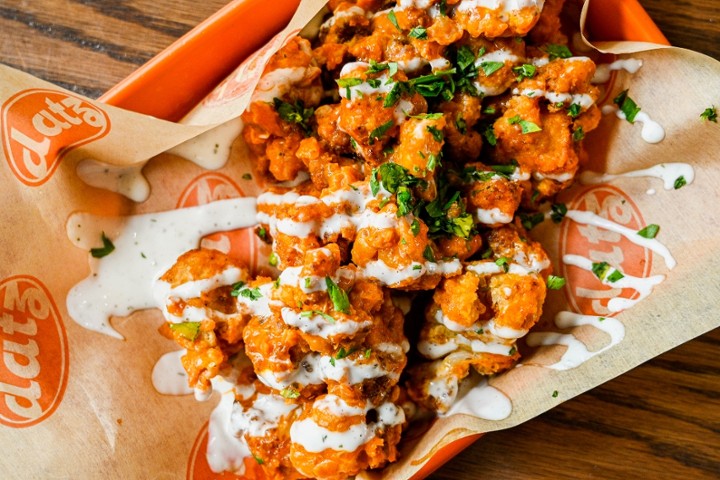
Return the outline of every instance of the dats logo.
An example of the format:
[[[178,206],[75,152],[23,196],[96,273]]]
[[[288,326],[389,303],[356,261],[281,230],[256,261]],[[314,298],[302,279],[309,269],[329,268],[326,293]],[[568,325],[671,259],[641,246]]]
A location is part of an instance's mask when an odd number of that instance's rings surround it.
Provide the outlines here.
[[[0,111],[0,120],[4,153],[11,170],[18,179],[26,185],[35,187],[44,184],[55,171],[63,157],[73,149],[103,137],[109,132],[110,120],[106,113],[80,97],[52,90],[32,89],[19,92],[4,103]]]
[[[0,424],[15,428],[29,427],[42,421],[51,415],[62,400],[67,382],[69,363],[66,334],[57,308],[49,292],[39,280],[30,276],[14,276],[0,282],[0,346],[2,353],[0,360]]]
[[[632,242],[620,234],[597,226],[578,223],[566,218],[562,224],[560,243],[560,255],[573,254],[587,258],[595,264],[605,262],[627,274],[638,277],[647,277],[651,269],[651,251]],[[592,272],[562,263],[562,274],[567,280],[566,288],[570,305],[575,311],[586,315],[611,316],[615,314],[606,307],[609,300],[616,297],[632,299],[639,295],[636,290],[629,288],[619,288],[603,284]],[[644,228],[645,224],[640,211],[633,201],[620,189],[607,185],[602,185],[585,190],[567,204],[569,209],[593,212],[602,217],[634,231]]]

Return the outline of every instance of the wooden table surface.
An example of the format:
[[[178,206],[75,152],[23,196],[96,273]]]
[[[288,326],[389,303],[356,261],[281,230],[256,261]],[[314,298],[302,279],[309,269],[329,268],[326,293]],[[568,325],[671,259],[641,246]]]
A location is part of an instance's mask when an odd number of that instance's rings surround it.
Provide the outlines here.
[[[720,328],[652,360],[620,377],[576,398],[537,418],[511,430],[487,435],[435,473],[431,478],[460,480],[486,478],[500,479],[615,478],[683,479],[720,478]],[[128,0],[0,0],[0,61],[90,97],[97,97],[225,3],[221,0]],[[720,59],[720,0],[640,0],[672,44],[700,51]]]

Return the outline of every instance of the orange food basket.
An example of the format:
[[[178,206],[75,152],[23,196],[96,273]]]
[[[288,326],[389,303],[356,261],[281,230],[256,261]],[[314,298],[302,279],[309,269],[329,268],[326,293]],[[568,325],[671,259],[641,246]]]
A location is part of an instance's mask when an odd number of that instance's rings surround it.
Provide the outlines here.
[[[299,4],[299,0],[274,0],[270,11],[265,0],[234,0],[107,92],[99,99],[105,103],[170,121],[179,120],[240,64],[242,60],[266,42],[287,24]],[[591,37],[596,40],[628,40],[670,44],[637,0],[602,0],[591,2],[588,27]],[[413,478],[420,479],[427,476],[481,436],[480,434],[460,439],[441,448]]]

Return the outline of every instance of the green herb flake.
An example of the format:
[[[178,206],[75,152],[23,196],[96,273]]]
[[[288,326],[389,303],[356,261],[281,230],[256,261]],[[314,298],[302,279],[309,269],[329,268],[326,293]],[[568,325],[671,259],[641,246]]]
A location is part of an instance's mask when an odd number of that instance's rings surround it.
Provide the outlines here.
[[[544,221],[545,217],[543,213],[539,212],[535,213],[529,214],[523,213],[519,214],[520,219],[523,226],[526,230],[532,230],[536,226]]]
[[[554,223],[560,223],[566,215],[568,210],[566,205],[562,203],[558,203],[551,206],[551,212],[550,217]]]
[[[408,37],[413,38],[421,40],[426,40],[427,38],[427,30],[425,27],[419,26],[414,28],[409,32]]]
[[[489,144],[494,147],[497,143],[497,138],[494,130],[494,126],[490,123],[483,133],[483,134],[488,143]]]
[[[573,103],[568,108],[568,116],[575,118],[579,116],[581,112],[581,107],[579,104]]]
[[[541,131],[543,129],[533,122],[522,119],[519,115],[514,116],[508,119],[508,123],[513,124],[519,124],[521,128],[522,134],[534,133]]]
[[[415,237],[416,236],[420,233],[421,228],[419,220],[415,219],[411,223],[410,227],[411,231]]]
[[[434,251],[430,245],[427,245],[424,250],[423,253],[423,257],[427,260],[434,263],[436,262]]]
[[[566,279],[563,277],[553,275],[549,275],[547,281],[547,288],[551,290],[558,290],[566,285]]]
[[[515,355],[517,352],[516,346],[515,348],[514,346],[509,350],[508,355],[511,356]]]
[[[422,265],[418,264],[414,264],[416,265],[413,265],[412,269],[415,270],[422,270]]]
[[[557,398],[559,394],[560,393],[556,390],[554,390],[552,394],[553,399],[554,398]]]
[[[334,309],[339,312],[345,313],[349,313],[350,307],[350,302],[347,293],[343,290],[328,276],[325,278],[328,294],[333,304]]]
[[[268,260],[269,265],[275,267],[279,264],[279,258],[275,252],[272,252],[269,257]]]
[[[381,80],[377,79],[368,79],[367,82],[372,88],[379,88],[381,84]]]
[[[264,241],[268,240],[267,239],[267,230],[263,227],[259,227],[255,232],[258,237]]]
[[[501,257],[496,260],[495,259],[495,264],[502,268],[506,274],[509,270],[509,259],[506,257]]]
[[[395,10],[390,10],[387,15],[389,20],[395,27],[398,31],[402,31],[398,23],[396,15],[394,11]]]
[[[637,232],[638,235],[644,238],[649,239],[654,239],[658,233],[660,228],[658,224],[650,224],[645,227]]]
[[[322,311],[316,310],[305,310],[300,313],[300,317],[305,318],[309,318],[316,315],[321,317],[327,321],[332,324],[336,323],[336,319],[330,315]],[[298,307],[301,308],[303,303],[297,302],[299,303]]]
[[[442,142],[444,139],[443,132],[435,127],[436,126],[427,126],[427,131],[430,132],[436,142]]]
[[[241,281],[237,282],[232,285],[231,295],[236,297],[240,295],[240,292],[245,285],[245,282]]]
[[[372,130],[369,136],[369,142],[371,145],[377,140],[384,136],[394,125],[394,120],[389,120],[389,121]]]
[[[181,323],[170,323],[169,326],[171,330],[186,339],[190,341],[194,341],[197,337],[200,331],[201,322],[185,322]]]
[[[492,249],[488,249],[484,251],[481,256],[481,259],[488,259],[493,256],[493,252]]]
[[[369,348],[365,350],[364,355],[364,356],[366,359],[370,358],[370,357],[372,353],[372,349]]]
[[[674,189],[676,190],[681,188],[686,185],[687,185],[687,182],[684,176],[681,176],[677,178],[674,183]]]
[[[239,295],[252,301],[256,301],[261,298],[263,296],[259,289],[259,288],[247,288],[240,291]]]
[[[701,113],[700,118],[705,121],[710,121],[716,123],[718,123],[718,115],[717,110],[715,106],[712,106],[707,108]]]
[[[252,180],[252,175],[250,173],[246,173],[242,175],[242,179],[247,180]]]
[[[585,138],[585,134],[584,130],[582,126],[579,126],[573,131],[572,138],[574,142],[578,142],[584,139]]]
[[[482,110],[482,113],[490,115],[494,115],[496,112],[496,108],[493,106],[489,106]]]
[[[91,248],[90,252],[93,258],[102,258],[108,255],[114,251],[115,247],[111,240],[109,239],[103,231],[101,234],[101,239],[103,246],[98,248]]]
[[[299,100],[294,103],[293,105],[278,98],[273,98],[273,104],[275,109],[278,113],[281,119],[290,123],[298,124],[305,134],[308,135],[313,131],[307,123],[314,113],[314,109],[310,108],[305,108],[303,102]]]
[[[572,57],[573,55],[567,46],[554,44],[549,44],[545,46],[544,50],[548,53],[550,60],[553,60],[559,58],[563,59]]]
[[[300,392],[294,388],[288,387],[286,388],[285,388],[280,392],[281,396],[287,399],[296,399],[300,397]]]
[[[517,76],[518,74],[517,81],[519,82],[526,78],[532,78],[536,75],[537,69],[536,65],[528,64],[524,64],[520,66],[513,67],[512,70]]]
[[[406,215],[412,211],[413,205],[412,203],[413,199],[410,189],[405,186],[399,186],[397,192],[397,216],[401,217]]]
[[[613,283],[619,280],[625,276],[618,270],[613,268],[606,262],[600,262],[598,263],[592,263],[592,272],[601,280],[606,280],[611,283]]]
[[[615,103],[623,113],[627,121],[632,124],[634,122],[637,115],[642,109],[628,96],[628,90],[624,90],[613,99],[613,103]]]
[[[307,290],[311,288],[312,284],[312,279],[309,277],[305,277],[304,280],[304,288]]]
[[[505,64],[504,62],[494,61],[489,61],[485,62],[481,62],[480,67],[486,76],[490,76],[497,71],[502,68]]]
[[[261,458],[255,455],[252,456],[259,465],[263,465],[264,464],[264,460]]]

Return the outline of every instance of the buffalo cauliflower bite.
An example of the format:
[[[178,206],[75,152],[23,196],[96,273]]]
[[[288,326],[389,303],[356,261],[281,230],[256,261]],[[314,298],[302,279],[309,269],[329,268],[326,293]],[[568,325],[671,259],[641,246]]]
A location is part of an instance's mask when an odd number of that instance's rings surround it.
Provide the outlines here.
[[[397,460],[400,437],[407,423],[403,408],[448,412],[463,381],[472,372],[490,376],[512,368],[521,357],[516,343],[539,321],[552,265],[545,251],[523,228],[525,215],[571,184],[584,159],[583,136],[599,125],[598,90],[591,82],[596,67],[590,58],[572,56],[560,27],[561,0],[496,1],[446,0],[339,0],[328,2],[332,15],[324,20],[317,39],[292,38],[270,58],[245,113],[243,136],[265,191],[257,200],[258,230],[274,250],[269,263],[280,272],[275,278],[253,277],[240,264],[220,252],[200,249],[186,253],[158,280],[156,294],[167,321],[161,330],[188,351],[182,359],[190,384],[201,397],[210,393],[211,381],[218,376],[235,386],[230,428],[251,452],[244,465],[270,479],[344,479]],[[404,318],[411,311],[424,312],[415,326]],[[412,298],[419,308],[411,310],[399,297]],[[414,354],[405,335],[418,338]],[[408,356],[422,359],[406,369]]]

